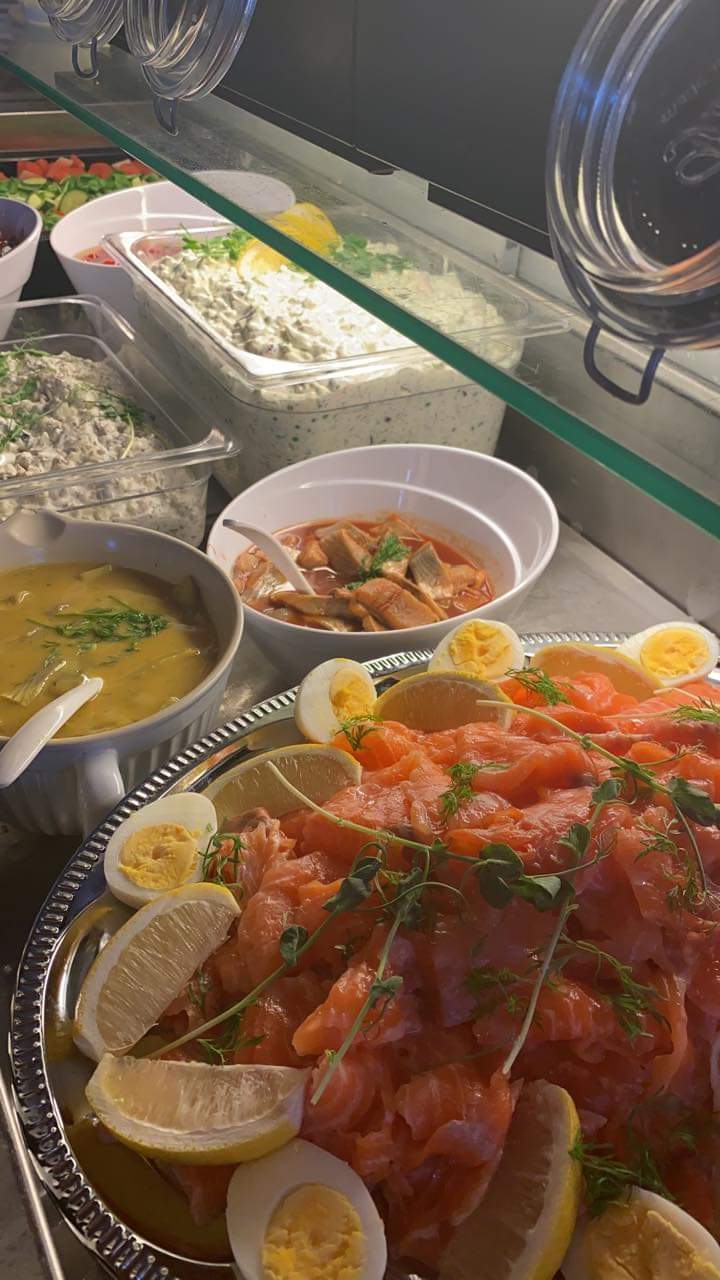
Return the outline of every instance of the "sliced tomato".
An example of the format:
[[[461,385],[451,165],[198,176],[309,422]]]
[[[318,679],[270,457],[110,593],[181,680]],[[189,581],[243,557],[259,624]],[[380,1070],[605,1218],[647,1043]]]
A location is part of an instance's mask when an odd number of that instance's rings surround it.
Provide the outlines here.
[[[17,175],[19,179],[30,177],[42,177],[46,176],[47,170],[47,161],[35,160],[22,160],[17,162]]]
[[[129,157],[113,164],[112,168],[116,171],[130,175],[139,175],[152,172],[147,165]]]
[[[85,167],[84,162],[75,154],[68,156],[61,156],[50,164],[47,171],[47,176],[52,179],[60,181],[70,176],[76,176],[85,172]]]
[[[112,176],[113,170],[111,165],[105,162],[94,162],[89,166],[88,171],[89,174],[102,178],[109,178]]]

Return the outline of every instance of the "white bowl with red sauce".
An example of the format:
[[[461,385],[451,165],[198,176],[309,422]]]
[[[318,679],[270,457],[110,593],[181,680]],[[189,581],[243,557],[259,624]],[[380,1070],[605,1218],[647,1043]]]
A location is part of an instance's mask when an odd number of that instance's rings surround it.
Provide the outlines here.
[[[130,322],[135,318],[135,303],[130,277],[102,246],[103,236],[119,231],[160,232],[184,223],[189,227],[209,227],[223,222],[207,206],[171,182],[157,182],[117,192],[89,201],[60,220],[51,232],[50,243],[78,294],[99,297]]]
[[[518,606],[550,562],[556,548],[559,529],[556,507],[544,489],[523,471],[494,457],[445,446],[404,444],[372,446],[322,455],[299,463],[263,479],[232,500],[212,527],[207,552],[231,577],[238,556],[251,548],[248,540],[222,525],[225,518],[248,522],[273,533],[302,533],[302,526],[328,524],[345,518],[363,527],[393,515],[403,518],[436,546],[440,559],[453,557],[487,571],[493,596],[474,609],[421,625],[377,631],[326,631],[282,619],[246,604],[246,629],[263,651],[289,679],[298,678],[328,657],[339,656],[365,661],[402,650],[434,648],[442,637],[462,620],[483,617],[510,621]],[[313,584],[321,594],[324,589],[319,577]]]

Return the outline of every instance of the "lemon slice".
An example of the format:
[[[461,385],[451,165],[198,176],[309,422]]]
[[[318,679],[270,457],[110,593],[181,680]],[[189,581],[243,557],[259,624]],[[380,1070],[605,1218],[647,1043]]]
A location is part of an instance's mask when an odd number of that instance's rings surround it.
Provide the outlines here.
[[[270,225],[282,231],[306,247],[319,253],[326,253],[341,243],[341,237],[331,221],[320,208],[310,203],[299,203],[284,213],[269,220]],[[288,262],[287,258],[259,240],[253,240],[238,261],[237,269],[242,278],[252,279],[277,270]]]
[[[300,744],[279,748],[242,763],[217,780],[205,793],[215,804],[220,830],[227,820],[259,806],[265,809],[272,817],[279,817],[299,807],[299,801],[282,783],[267,766],[270,762],[302,793],[317,804],[322,804],[344,787],[359,784],[362,776],[361,766],[344,751],[327,745]]]
[[[217,885],[198,883],[184,886],[157,898],[138,911],[111,939],[95,959],[83,983],[75,1014],[74,1041],[81,1051],[98,1062],[105,1054],[122,1054],[136,1044],[183,989],[196,970],[222,942],[240,910],[231,891]]]
[[[559,1269],[574,1230],[579,1208],[581,1177],[580,1166],[569,1154],[579,1131],[578,1115],[571,1097],[563,1088],[541,1081],[525,1086],[517,1103],[500,1164],[479,1207],[458,1227],[440,1262],[440,1280],[532,1280],[551,1280]]]
[[[614,650],[587,643],[572,642],[547,645],[536,652],[531,659],[531,667],[543,670],[551,677],[563,677],[571,679],[583,672],[606,675],[618,692],[631,695],[641,701],[651,696],[657,688],[657,683],[643,668],[640,664]]]
[[[300,1131],[308,1071],[285,1067],[247,1065],[215,1066],[202,1063],[113,1057],[108,1055],[103,1058],[86,1087],[86,1097],[97,1117],[119,1140],[146,1155],[182,1163],[205,1164],[231,1163],[256,1159],[284,1145]]]
[[[382,720],[393,720],[412,728],[427,732],[433,732],[456,728],[480,721],[496,723],[506,728],[512,719],[509,713],[495,706],[487,706],[488,701],[511,702],[494,684],[459,673],[433,672],[409,676],[393,685],[379,697],[373,713]]]

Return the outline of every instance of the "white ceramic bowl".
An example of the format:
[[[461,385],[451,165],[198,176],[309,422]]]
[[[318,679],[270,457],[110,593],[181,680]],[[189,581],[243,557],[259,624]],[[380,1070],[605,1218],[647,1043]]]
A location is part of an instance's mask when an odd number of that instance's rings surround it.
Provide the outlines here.
[[[222,525],[223,518],[237,518],[272,532],[301,522],[394,511],[445,537],[457,547],[478,550],[499,592],[493,601],[463,617],[487,617],[508,620],[552,559],[557,543],[559,527],[554,503],[540,485],[523,471],[491,456],[440,445],[401,444],[366,447],[324,455],[298,463],[261,480],[234,499],[216,521],[208,542],[208,554],[228,573],[248,541]],[[378,633],[334,633],[296,626],[246,608],[246,629],[288,680],[299,678],[315,665],[334,655],[364,661],[402,650],[433,648],[460,619],[454,619],[416,628]]]
[[[0,525],[0,564],[5,571],[28,564],[73,562],[114,563],[175,582],[192,575],[218,636],[219,654],[215,667],[197,687],[171,707],[141,721],[110,732],[51,741],[17,782],[0,792],[0,818],[24,829],[55,833],[89,832],[138,782],[217,724],[221,702],[243,631],[243,610],[230,579],[201,552],[168,535],[124,524],[70,520],[55,513],[21,510]]]
[[[225,221],[198,200],[171,182],[159,182],[119,191],[89,202],[60,219],[51,232],[50,243],[77,292],[100,297],[131,322],[136,318],[136,310],[130,278],[121,266],[107,266],[79,261],[75,255],[79,252],[100,245],[105,235],[121,231],[157,232],[174,228],[184,222],[193,227],[216,226]]]
[[[10,239],[18,242],[11,252],[0,258],[0,305],[5,306],[17,302],[24,286],[32,272],[42,229],[42,220],[37,210],[19,201],[0,197],[0,229]],[[4,339],[13,317],[13,311],[8,309],[0,321],[0,340]]]

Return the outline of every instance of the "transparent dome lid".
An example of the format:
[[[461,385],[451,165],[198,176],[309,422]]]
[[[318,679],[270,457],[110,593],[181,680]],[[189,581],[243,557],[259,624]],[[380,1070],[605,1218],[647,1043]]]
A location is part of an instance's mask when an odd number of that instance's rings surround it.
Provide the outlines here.
[[[124,15],[123,0],[39,0],[47,14],[52,28],[60,38],[76,46],[96,46],[109,42],[122,26]]]
[[[179,99],[208,95],[225,75],[245,39],[257,0],[179,0],[174,4],[167,0],[160,4],[153,0],[125,0],[126,35],[129,49],[141,63],[144,75],[156,98],[156,112],[161,123],[175,131],[175,105]],[[165,99],[172,105],[169,115],[165,116],[161,105]]]
[[[574,295],[597,326],[660,349],[670,346],[705,347],[720,344],[720,10],[716,0],[602,0],[577,44],[558,92],[551,132],[547,168],[548,217],[555,256]]]

